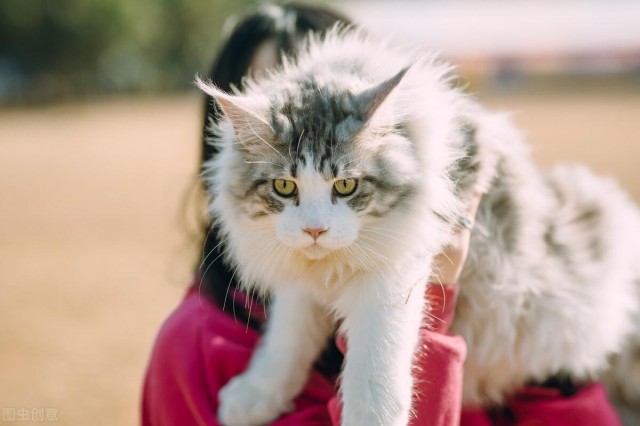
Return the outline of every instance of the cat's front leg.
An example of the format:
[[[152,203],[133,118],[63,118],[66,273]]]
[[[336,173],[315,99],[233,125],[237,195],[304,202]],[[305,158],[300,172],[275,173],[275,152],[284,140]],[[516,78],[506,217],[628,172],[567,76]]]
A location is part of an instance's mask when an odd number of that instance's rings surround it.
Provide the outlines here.
[[[275,293],[267,324],[267,328],[259,347],[254,354],[247,370],[242,374],[231,380],[219,393],[218,420],[226,426],[245,426],[262,425],[268,423],[291,409],[293,400],[302,389],[307,380],[309,370],[326,343],[332,329],[332,324],[326,313],[313,300],[308,292],[301,288],[292,286],[278,289]]]
[[[346,334],[348,347],[343,374],[341,391],[343,403],[342,426],[368,425],[373,426],[406,426],[409,420],[412,398],[413,381],[412,374],[412,363],[418,340],[419,329],[422,319],[425,282],[414,283],[413,289],[405,282],[399,283],[398,278],[382,280],[378,277],[364,277],[362,281],[351,287],[341,302],[348,310],[341,328]],[[387,286],[398,286],[402,291],[390,291]]]

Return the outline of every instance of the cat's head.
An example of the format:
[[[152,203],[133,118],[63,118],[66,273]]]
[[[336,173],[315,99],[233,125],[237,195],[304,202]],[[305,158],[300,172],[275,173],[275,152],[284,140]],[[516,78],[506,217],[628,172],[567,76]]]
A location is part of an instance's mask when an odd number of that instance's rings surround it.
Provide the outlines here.
[[[215,99],[223,112],[218,128],[218,134],[223,150],[233,152],[223,160],[232,163],[217,167],[226,169],[224,181],[218,180],[218,191],[227,191],[237,208],[237,213],[271,228],[280,243],[303,254],[310,259],[319,259],[336,250],[347,249],[358,241],[363,229],[375,230],[375,224],[409,201],[415,190],[417,164],[413,150],[394,116],[392,93],[406,74],[404,69],[392,77],[359,90],[350,90],[310,79],[291,84],[279,92],[261,93],[255,90],[247,95],[229,95],[208,84],[198,82],[199,87]]]

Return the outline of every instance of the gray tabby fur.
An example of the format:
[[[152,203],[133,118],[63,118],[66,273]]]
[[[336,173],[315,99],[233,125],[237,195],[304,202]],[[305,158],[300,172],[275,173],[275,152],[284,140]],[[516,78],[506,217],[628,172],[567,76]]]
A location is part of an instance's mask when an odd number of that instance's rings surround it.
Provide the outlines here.
[[[245,82],[247,122],[250,129],[242,142],[234,141],[232,124],[226,119],[215,129],[223,154],[209,165],[207,176],[214,201],[223,193],[230,194],[235,214],[256,218],[281,214],[287,202],[277,198],[270,188],[269,177],[283,170],[293,177],[310,160],[321,175],[330,180],[351,168],[367,171],[357,195],[348,204],[359,214],[381,220],[412,208],[424,186],[431,199],[423,220],[433,230],[426,253],[433,255],[445,245],[462,210],[463,201],[474,185],[486,190],[476,220],[488,233],[473,232],[469,256],[460,281],[460,295],[451,331],[464,337],[468,345],[464,389],[464,404],[499,404],[517,388],[530,381],[541,382],[554,375],[565,375],[577,382],[598,378],[608,369],[612,391],[623,400],[640,405],[640,323],[638,312],[640,281],[640,216],[638,209],[612,180],[597,176],[580,166],[560,166],[544,173],[534,166],[523,138],[505,115],[487,111],[471,98],[451,86],[449,66],[433,57],[409,53],[354,32],[336,30],[324,40],[311,39],[296,63],[285,61],[283,68],[259,80]],[[228,255],[246,285],[267,291],[278,283],[264,283],[274,270],[243,271],[242,257],[232,246]],[[366,114],[357,99],[383,80],[394,85],[374,109]],[[212,212],[222,229],[222,239],[236,237],[222,205],[213,203]],[[202,82],[200,87],[220,101],[226,95]],[[346,314],[333,307],[336,317]]]

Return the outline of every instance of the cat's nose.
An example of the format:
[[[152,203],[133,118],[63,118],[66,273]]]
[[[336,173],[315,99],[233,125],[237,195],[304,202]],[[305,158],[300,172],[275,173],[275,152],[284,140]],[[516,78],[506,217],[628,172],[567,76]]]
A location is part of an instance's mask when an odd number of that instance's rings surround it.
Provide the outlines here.
[[[318,240],[317,239],[322,233],[326,232],[328,228],[303,228],[303,231],[311,235],[314,240]]]

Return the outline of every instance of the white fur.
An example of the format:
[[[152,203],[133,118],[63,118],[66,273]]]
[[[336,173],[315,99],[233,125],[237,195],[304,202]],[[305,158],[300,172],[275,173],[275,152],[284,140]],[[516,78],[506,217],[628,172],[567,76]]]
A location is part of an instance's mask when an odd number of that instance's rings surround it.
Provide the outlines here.
[[[632,282],[640,273],[629,266],[638,265],[640,222],[636,209],[616,187],[580,169],[558,169],[545,178],[532,165],[522,138],[504,116],[489,114],[446,84],[447,66],[430,59],[402,53],[381,43],[335,32],[323,42],[312,40],[297,64],[288,63],[277,73],[246,85],[247,98],[276,96],[288,82],[313,75],[317,81],[363,89],[396,73],[404,64],[414,64],[375,117],[376,121],[407,121],[417,158],[411,161],[398,150],[398,165],[423,183],[409,206],[381,218],[355,215],[343,202],[330,203],[331,184],[310,170],[303,170],[296,179],[300,193],[300,206],[287,206],[282,213],[252,220],[238,208],[229,190],[242,164],[232,124],[224,118],[217,129],[221,153],[210,163],[207,175],[213,197],[211,211],[226,241],[228,258],[236,265],[241,281],[248,287],[275,294],[266,334],[247,371],[227,385],[220,394],[219,419],[228,426],[264,424],[285,411],[304,383],[307,372],[336,322],[347,338],[349,348],[341,384],[343,425],[406,425],[409,419],[412,387],[411,366],[422,316],[424,287],[431,272],[431,260],[447,241],[451,230],[431,213],[453,218],[463,210],[448,173],[462,155],[457,138],[462,120],[474,124],[482,162],[477,184],[488,191],[478,212],[478,222],[492,232],[488,239],[474,232],[470,258],[463,273],[461,296],[453,330],[466,338],[470,350],[465,370],[464,400],[468,405],[498,402],[527,380],[540,380],[563,371],[580,380],[595,377],[606,365],[608,355],[618,352],[632,327],[631,316],[638,302],[633,297]],[[559,223],[572,215],[573,204],[596,203],[606,216],[602,223],[606,255],[601,264],[582,265],[578,276],[567,276],[567,269],[545,251],[543,224],[555,216]],[[507,253],[505,224],[496,221],[492,209],[499,200],[501,184],[515,191],[515,207],[524,219],[520,224],[521,251]],[[307,227],[328,228],[315,245],[312,238],[302,230]],[[564,205],[554,198],[551,186],[566,194]],[[200,84],[212,97],[221,94],[213,87]],[[582,238],[578,232],[565,238]],[[495,182],[499,167],[503,176]]]
[[[415,130],[424,133],[424,141],[418,148],[418,168],[398,155],[398,165],[424,182],[409,208],[392,212],[383,218],[359,217],[341,202],[333,205],[330,199],[332,182],[325,182],[313,172],[304,169],[297,179],[300,196],[300,207],[287,206],[282,214],[253,221],[239,211],[227,189],[240,160],[233,144],[233,127],[225,121],[219,129],[221,152],[212,163],[208,174],[214,195],[212,212],[228,239],[229,257],[237,263],[241,281],[275,293],[275,298],[267,333],[247,372],[232,381],[221,393],[220,420],[227,425],[249,425],[267,422],[286,410],[287,404],[298,392],[313,359],[319,352],[324,341],[319,339],[301,344],[317,319],[313,309],[299,308],[319,304],[340,323],[349,345],[341,388],[344,403],[343,425],[405,425],[409,420],[412,386],[411,367],[424,305],[423,292],[430,273],[431,259],[447,240],[449,231],[433,217],[432,210],[451,215],[462,207],[451,192],[447,172],[457,153],[447,143],[455,111],[456,95],[447,90],[442,78],[446,69],[424,58],[416,64],[374,118],[380,121],[406,113],[394,107],[417,97],[427,100],[424,108],[407,108],[405,112],[419,111],[412,123],[429,122],[429,127]],[[381,54],[356,55],[367,64],[353,64],[353,58],[362,48],[362,39],[333,37],[323,44],[310,43],[310,55],[303,57],[298,65],[286,64],[284,81],[306,73],[328,78],[351,79],[350,84],[362,87],[393,75],[408,58],[400,55],[389,61],[388,50],[379,47]],[[311,237],[301,230],[306,227],[325,227],[329,230],[320,236],[316,247]],[[276,81],[267,80],[247,89],[258,91],[280,90]],[[353,78],[354,67],[373,74]],[[304,288],[294,296],[290,292],[295,288]],[[424,91],[424,96],[416,96],[415,90]],[[376,45],[372,43],[366,46],[374,50]]]
[[[580,167],[557,167],[548,176],[548,181],[568,198],[564,204],[556,204],[542,181],[522,164],[518,174],[522,176],[520,197],[527,209],[523,215],[529,241],[522,253],[511,256],[504,256],[504,242],[497,238],[501,224],[492,220],[490,209],[492,192],[487,195],[478,212],[477,222],[494,232],[487,239],[477,232],[473,235],[471,253],[461,279],[461,293],[452,330],[464,336],[469,347],[465,367],[463,403],[475,406],[499,403],[527,381],[543,381],[551,375],[561,373],[569,375],[577,383],[598,378],[607,367],[609,356],[622,352],[624,342],[633,333],[640,334],[640,328],[634,328],[631,317],[638,308],[638,296],[633,287],[639,276],[640,237],[640,218],[635,207],[613,182],[600,178]],[[588,242],[582,242],[586,229],[578,229],[569,222],[582,205],[591,203],[601,210],[603,216],[598,233],[601,237],[605,255],[599,263],[578,252],[573,254],[578,261],[576,274],[571,274],[561,260],[550,256],[538,242],[542,241],[540,224],[551,217],[561,223],[567,219],[564,238],[579,247],[588,247]],[[637,374],[619,382],[627,389],[639,378]]]
[[[219,394],[220,401],[219,420],[226,425],[243,424],[241,425],[261,424],[291,409],[293,398],[300,392],[306,381],[306,375],[300,371],[308,371],[319,354],[332,330],[331,321],[327,314],[309,296],[304,288],[297,286],[283,287],[276,291],[267,330],[262,342],[246,372],[232,380]]]

